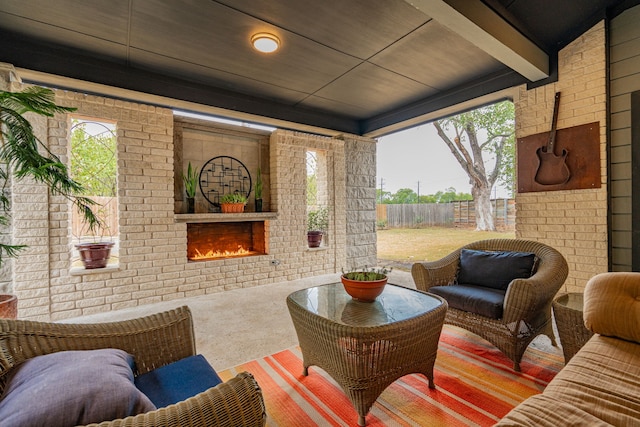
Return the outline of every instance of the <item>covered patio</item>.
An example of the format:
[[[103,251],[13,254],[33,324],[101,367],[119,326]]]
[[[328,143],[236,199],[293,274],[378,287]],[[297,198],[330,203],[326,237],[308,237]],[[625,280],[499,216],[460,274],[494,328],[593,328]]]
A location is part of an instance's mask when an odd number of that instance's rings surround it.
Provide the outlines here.
[[[3,288],[19,295],[22,318],[55,320],[203,294],[337,272],[343,268],[375,264],[375,137],[501,99],[512,99],[516,106],[516,136],[520,139],[549,130],[555,91],[564,93],[558,119],[558,129],[598,122],[600,178],[595,188],[517,193],[516,237],[538,240],[559,249],[571,264],[566,290],[580,292],[587,280],[598,272],[634,269],[632,221],[635,211],[628,174],[631,144],[631,94],[637,72],[628,46],[636,42],[630,26],[638,9],[631,2],[603,1],[577,7],[568,1],[532,11],[528,2],[484,2],[474,8],[448,1],[395,2],[384,7],[365,2],[313,10],[311,3],[299,2],[249,10],[249,4],[211,2],[203,9],[175,10],[166,2],[119,4],[104,10],[95,5],[69,6],[62,15],[48,9],[51,4],[5,3],[0,9],[2,16],[3,87],[17,90],[27,83],[56,87],[59,103],[78,108],[77,114],[116,122],[119,130],[120,260],[118,268],[91,275],[70,267],[64,202],[46,196],[46,189],[19,184],[14,187],[14,217],[11,230],[14,241],[29,245],[29,250],[5,266]],[[185,229],[192,220],[181,216],[186,204],[179,178],[189,160],[202,166],[210,156],[234,154],[246,137],[252,140],[248,163],[265,171],[271,242],[268,254],[248,259],[191,264],[183,258]],[[326,201],[331,207],[330,243],[323,251],[308,251],[304,244],[304,186],[294,178],[304,171],[304,152],[312,149],[326,154]],[[274,133],[207,124],[175,115],[180,110],[275,126]],[[66,148],[67,117],[62,117],[36,123],[41,138],[64,156]],[[282,49],[270,55],[254,52],[248,43],[252,32],[275,32]],[[53,209],[62,213],[61,222],[50,222],[44,213]],[[27,213],[36,199],[40,214]],[[212,145],[231,136],[231,145]],[[212,141],[194,138],[204,131]]]
[[[218,0],[183,4],[166,0],[97,2],[4,1],[0,6],[0,90],[19,91],[34,84],[53,88],[57,103],[77,109],[72,113],[30,118],[39,139],[65,162],[69,162],[71,118],[85,118],[112,123],[116,129],[119,262],[106,268],[88,269],[73,265],[70,204],[33,181],[11,181],[12,220],[2,231],[6,241],[28,247],[0,270],[0,292],[19,296],[19,318],[60,324],[129,319],[188,304],[195,314],[197,347],[217,369],[225,369],[296,345],[297,339],[283,300],[293,291],[338,281],[340,270],[376,265],[376,137],[507,98],[515,104],[517,153],[533,153],[526,141],[550,131],[556,93],[563,92],[556,123],[560,131],[590,124],[594,143],[588,158],[595,177],[588,186],[524,188],[518,183],[515,237],[540,242],[557,249],[567,261],[569,274],[561,291],[582,294],[589,279],[608,271],[640,271],[640,202],[634,198],[640,175],[632,160],[640,157],[640,1],[545,2],[489,0],[474,2],[451,0],[320,2],[287,0],[264,2]],[[244,214],[217,213],[205,187],[214,184],[201,177],[194,213],[188,213],[182,176],[190,163],[203,172],[218,158],[232,159],[234,165],[214,164],[224,170],[243,167],[250,176],[260,169],[265,192],[262,212],[251,199]],[[307,155],[315,152],[318,166],[318,197],[328,209],[329,229],[320,248],[307,247]],[[258,249],[249,255],[193,260],[193,240],[240,234]],[[255,52],[250,41],[264,34],[279,46],[274,53]],[[416,286],[408,272],[394,271],[389,281],[411,289]],[[541,335],[532,345],[559,359],[560,352]],[[195,113],[269,128],[211,122]],[[361,346],[330,337],[348,352]],[[516,155],[518,169],[532,159]],[[510,381],[520,381],[519,373],[508,371]],[[626,329],[616,336],[628,341]],[[370,347],[389,344],[381,339]],[[627,415],[612,409],[613,417]],[[590,408],[588,399],[576,399]]]

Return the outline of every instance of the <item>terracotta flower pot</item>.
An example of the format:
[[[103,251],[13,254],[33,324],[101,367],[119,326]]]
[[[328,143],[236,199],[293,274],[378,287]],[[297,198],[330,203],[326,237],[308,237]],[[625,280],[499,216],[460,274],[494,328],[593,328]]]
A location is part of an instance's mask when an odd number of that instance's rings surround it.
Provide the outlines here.
[[[382,279],[371,281],[362,281],[347,279],[342,274],[341,280],[345,290],[353,299],[364,302],[374,302],[377,297],[382,293],[389,277],[386,276]]]
[[[112,242],[101,242],[97,243],[81,243],[75,245],[79,252],[81,260],[86,269],[102,268],[106,267],[109,259],[111,249],[115,244]]]
[[[221,212],[224,213],[240,213],[244,212],[245,204],[243,203],[221,203]]]
[[[322,241],[323,233],[320,231],[308,231],[307,233],[308,247],[311,248],[315,248],[320,247]]]
[[[0,318],[17,319],[17,306],[18,300],[15,295],[7,294],[0,294]]]

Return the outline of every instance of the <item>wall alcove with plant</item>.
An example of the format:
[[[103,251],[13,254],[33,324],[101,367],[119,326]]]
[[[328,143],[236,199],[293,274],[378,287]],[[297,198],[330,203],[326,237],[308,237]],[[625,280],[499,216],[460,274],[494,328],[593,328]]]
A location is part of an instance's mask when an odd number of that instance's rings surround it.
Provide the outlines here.
[[[202,170],[212,158],[234,158],[246,168],[246,172],[251,178],[251,188],[247,188],[247,200],[245,212],[270,211],[270,172],[269,131],[176,115],[174,119],[174,170],[175,214],[189,213],[187,187],[183,177],[188,176],[189,165],[199,178],[194,196],[194,214],[220,212],[219,203],[210,196],[203,194],[201,188]],[[261,180],[261,210],[257,205],[255,192],[256,188],[255,183],[259,172]]]

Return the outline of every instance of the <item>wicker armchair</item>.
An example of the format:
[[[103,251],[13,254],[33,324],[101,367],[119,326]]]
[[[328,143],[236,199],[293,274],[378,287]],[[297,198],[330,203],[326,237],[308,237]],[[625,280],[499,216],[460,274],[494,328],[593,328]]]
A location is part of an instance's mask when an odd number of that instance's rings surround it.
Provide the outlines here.
[[[122,349],[134,356],[138,375],[195,354],[195,341],[191,311],[184,306],[177,309],[137,319],[110,323],[80,324],[66,324],[0,319],[0,396],[4,390],[7,375],[11,368],[30,358],[59,351],[111,348]],[[246,372],[182,402],[139,415],[92,425],[101,427],[114,426],[265,426],[266,414],[262,393],[254,378]]]
[[[557,250],[538,242],[516,239],[491,239],[471,243],[436,261],[412,264],[412,275],[417,288],[427,292],[434,286],[455,285],[459,264],[460,253],[462,249],[470,249],[492,251],[509,251],[534,253],[538,260],[535,274],[527,279],[515,279],[508,286],[503,305],[503,315],[501,319],[494,319],[449,307],[444,322],[469,330],[490,342],[514,362],[514,371],[520,371],[520,361],[529,344],[537,335],[544,334],[548,336],[555,347],[556,342],[552,326],[551,305],[554,297],[564,282],[568,274],[568,266],[566,260]]]

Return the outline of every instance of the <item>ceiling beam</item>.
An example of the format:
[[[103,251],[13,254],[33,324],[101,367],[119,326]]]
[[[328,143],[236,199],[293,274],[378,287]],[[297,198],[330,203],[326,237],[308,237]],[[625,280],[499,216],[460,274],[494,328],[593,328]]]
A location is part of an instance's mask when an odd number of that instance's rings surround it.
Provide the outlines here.
[[[361,125],[361,135],[375,138],[454,115],[507,99],[513,100],[517,95],[517,87],[525,83],[525,78],[517,73],[506,68],[502,71],[497,72],[449,91],[444,92],[436,96],[424,99],[384,114],[363,121]]]
[[[483,3],[479,1],[459,0],[404,0],[408,3],[476,46],[521,75],[533,82],[549,77],[549,56],[501,17]]]

